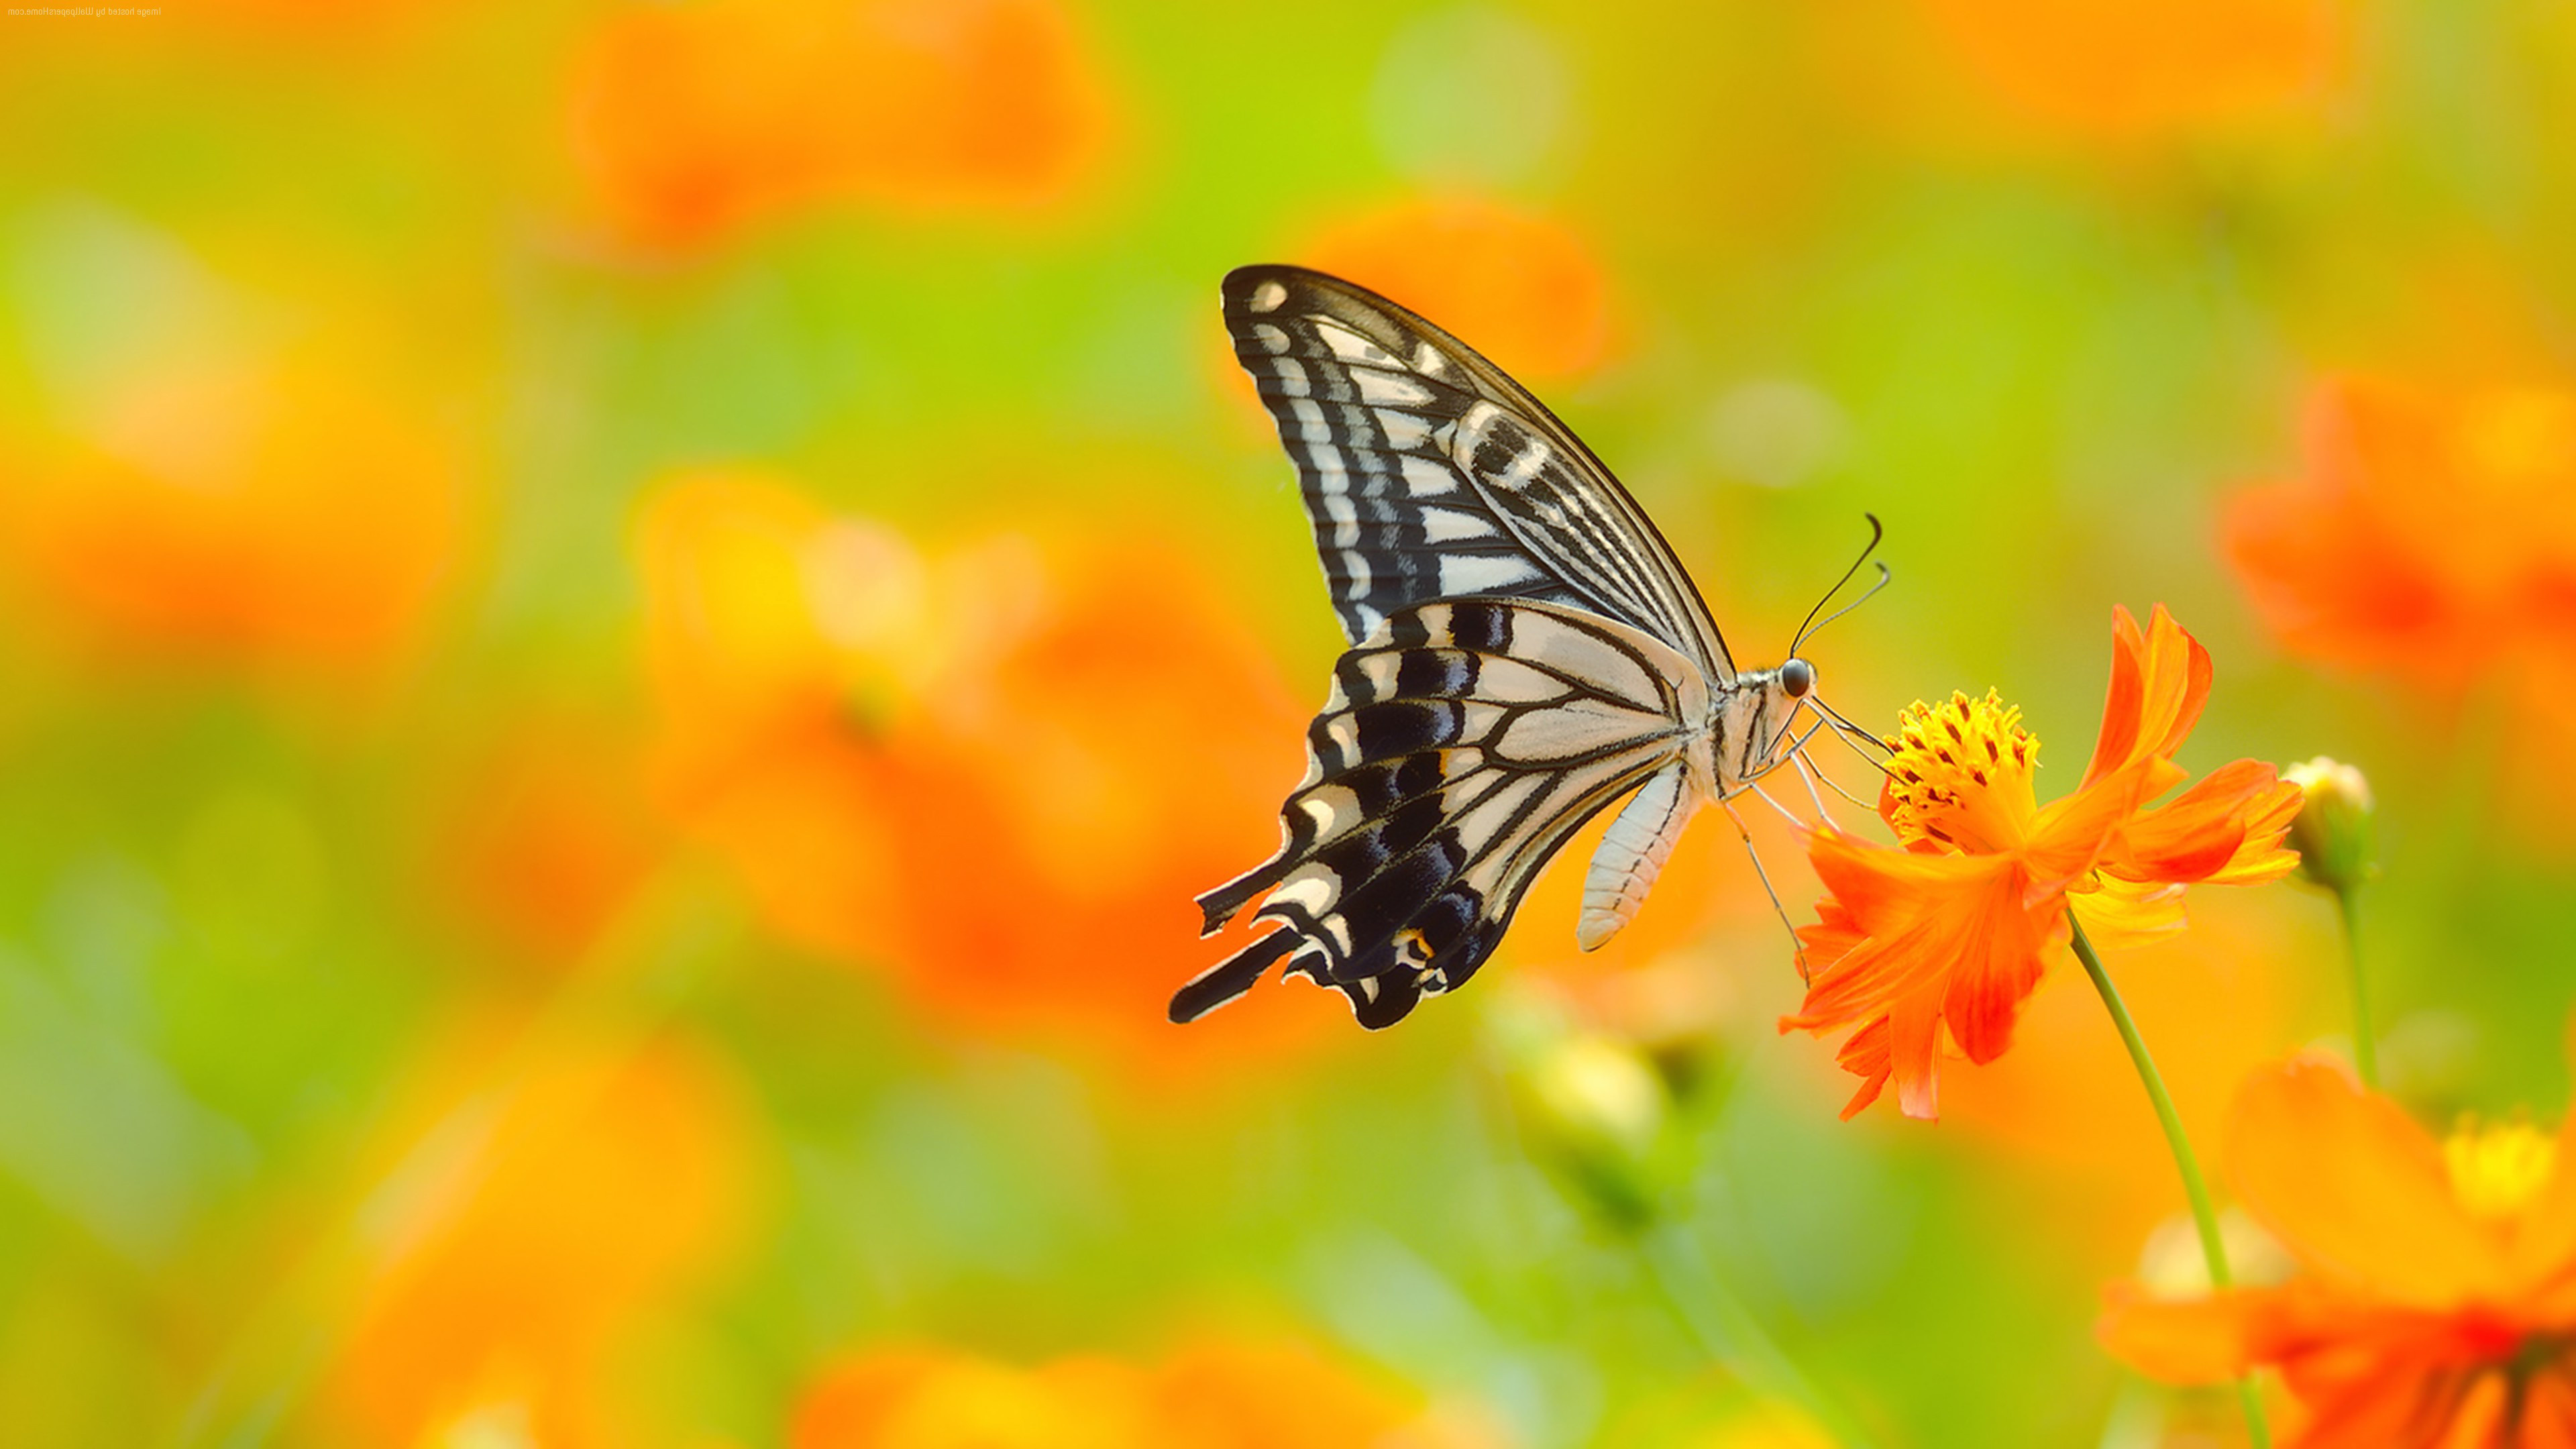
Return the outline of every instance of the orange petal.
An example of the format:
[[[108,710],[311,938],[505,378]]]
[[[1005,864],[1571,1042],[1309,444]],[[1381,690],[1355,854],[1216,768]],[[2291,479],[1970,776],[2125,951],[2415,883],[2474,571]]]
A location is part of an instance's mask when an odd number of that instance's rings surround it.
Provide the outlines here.
[[[2562,1372],[2536,1375],[2525,1384],[2519,1449],[2576,1449],[2576,1385]]]
[[[1892,1056],[1889,1044],[1889,1022],[1882,1017],[1867,1024],[1848,1038],[1837,1054],[1837,1064],[1844,1070],[1864,1078],[1863,1084],[1838,1115],[1848,1121],[1879,1098],[1892,1071]]]
[[[2555,1320],[2576,1314],[2576,1113],[2571,1113],[2559,1132],[2551,1172],[2513,1234],[2508,1250],[2516,1282],[2536,1288],[2546,1285],[2547,1303],[2533,1305],[2533,1310]]]
[[[1910,993],[1895,1002],[1887,1019],[1893,1073],[1898,1091],[1900,1110],[1905,1116],[1925,1121],[1938,1120],[1938,1062],[1941,1025],[1939,993],[1926,989]]]
[[[2301,1449],[2389,1449],[2393,1446],[2421,1446],[2425,1449],[2494,1449],[2504,1387],[2497,1375],[2474,1376],[2475,1371],[2393,1355],[2361,1356],[2339,1366],[2347,1371],[2332,1394],[2306,1397],[2317,1411],[2297,1441]]]
[[[2196,1299],[2156,1299],[2134,1282],[2116,1282],[2104,1288],[2104,1312],[2095,1324],[2095,1335],[2109,1353],[2143,1374],[2168,1383],[2199,1384],[2223,1382],[2243,1374],[2252,1364],[2257,1319],[2268,1314],[2274,1289],[2235,1289]]]
[[[1825,1031],[1884,1010],[1899,998],[1936,983],[1945,972],[1980,952],[1983,929],[2002,912],[2014,909],[2023,893],[2020,873],[2009,859],[1956,856],[1929,857],[1878,847],[1844,837],[1824,842],[1822,832],[1809,851],[1819,874],[1867,937],[1840,959],[1818,971],[1797,1016],[1783,1019],[1783,1027]]]
[[[1828,827],[1809,834],[1807,845],[1809,858],[1827,892],[1847,911],[1850,925],[1868,935],[1885,935],[1925,913],[1936,901],[2009,868],[2009,862],[1996,856],[1972,856],[1953,852],[1925,853],[1890,849]]]
[[[2298,1058],[2255,1074],[2241,1091],[2231,1121],[2225,1165],[2244,1205],[2304,1264],[2327,1281],[2346,1284],[2398,1305],[2440,1311],[2503,1286],[2504,1266],[2496,1244],[2456,1206],[2438,1145],[2389,1099],[2362,1093],[2337,1063],[2321,1058]]]
[[[2240,759],[2211,774],[2176,799],[2141,814],[2125,826],[2106,867],[2114,873],[2141,882],[2191,883],[2240,867],[2263,869],[2299,805],[2269,763]],[[2257,827],[2273,829],[2269,841],[2255,835]]]
[[[2488,1373],[2478,1378],[2461,1399],[2439,1443],[2439,1449],[2487,1449],[2502,1439],[2510,1409],[2508,1383],[2502,1373]]]
[[[2155,760],[2140,760],[2044,807],[2034,819],[2023,855],[2034,881],[2056,884],[2072,881],[2090,871],[2148,794],[2158,776]]]
[[[1809,837],[1809,852],[1821,878],[1832,892],[1811,935],[1816,942],[1852,945],[1817,973],[1798,1014],[1780,1019],[1780,1029],[1822,1032],[1856,1024],[1873,1035],[1845,1043],[1844,1067],[1870,1079],[1845,1114],[1865,1108],[1892,1075],[1906,1115],[1929,1119],[1937,1114],[1937,1061],[1944,1022],[1974,1060],[1990,1060],[2006,1047],[2017,1010],[2040,974],[2040,953],[2058,908],[2054,894],[2034,910],[2026,875],[2012,856],[1921,855],[1877,847],[1826,829]]]
[[[2287,875],[2298,866],[2298,852],[2285,848],[2282,843],[2304,803],[2304,796],[2295,785],[2283,780],[2248,804],[2243,811],[2246,828],[2243,844],[2225,865],[2204,879],[2203,884],[2232,885],[2261,884]]]
[[[2096,948],[2117,950],[2152,944],[2185,928],[2184,887],[2166,884],[2134,882],[2107,874],[2098,878],[2092,890],[2071,893],[2066,897]]]
[[[1969,1060],[1981,1064],[1995,1060],[2007,1047],[2021,1006],[2037,985],[2043,970],[2042,950],[2059,909],[2056,896],[2035,909],[1996,892],[1985,900],[1982,918],[1970,925],[1966,949],[1952,968],[1941,1002],[1942,1015],[1952,1037]]]
[[[2125,607],[2115,606],[2113,670],[2097,745],[2082,784],[2087,786],[2148,756],[2169,757],[2190,733],[2206,701],[2213,673],[2210,655],[2158,604],[2143,632]]]

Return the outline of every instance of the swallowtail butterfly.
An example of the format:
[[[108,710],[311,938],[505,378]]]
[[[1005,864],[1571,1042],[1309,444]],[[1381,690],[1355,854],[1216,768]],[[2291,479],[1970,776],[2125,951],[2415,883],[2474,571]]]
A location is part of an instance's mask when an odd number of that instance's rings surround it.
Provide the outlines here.
[[[1380,1029],[1405,1017],[1420,999],[1461,986],[1495,950],[1534,875],[1588,818],[1630,796],[1593,857],[1584,883],[1578,945],[1603,944],[1634,915],[1692,814],[1737,793],[1796,749],[1791,723],[1814,689],[1815,669],[1795,654],[1776,669],[1739,673],[1697,589],[1653,524],[1611,473],[1544,405],[1475,351],[1411,311],[1344,280],[1288,265],[1235,269],[1222,282],[1223,320],[1296,468],[1333,602],[1351,647],[1337,661],[1327,702],[1308,730],[1309,769],[1282,809],[1283,843],[1271,860],[1198,898],[1211,936],[1259,897],[1268,932],[1178,990],[1170,1018],[1187,1023],[1245,993],[1273,964],[1345,992],[1361,1025]]]

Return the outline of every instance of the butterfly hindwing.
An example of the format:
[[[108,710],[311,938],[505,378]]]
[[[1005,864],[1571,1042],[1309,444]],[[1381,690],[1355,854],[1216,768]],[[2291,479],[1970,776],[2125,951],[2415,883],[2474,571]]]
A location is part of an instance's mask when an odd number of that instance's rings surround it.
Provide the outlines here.
[[[1272,860],[1200,899],[1210,933],[1260,898],[1257,918],[1278,926],[1182,989],[1171,1006],[1174,1020],[1190,1020],[1244,992],[1274,963],[1346,992],[1361,1023],[1378,1028],[1401,1018],[1420,997],[1456,988],[1493,952],[1534,874],[1584,821],[1680,757],[1706,697],[1689,662],[1654,636],[1584,610],[1532,599],[1469,598],[1398,609],[1337,662],[1330,699],[1308,731],[1309,771],[1282,809],[1283,844]]]
[[[1383,618],[1410,605],[1463,596],[1524,597],[1590,610],[1654,635],[1680,652],[1715,686],[1731,682],[1733,666],[1696,590],[1642,510],[1603,465],[1538,401],[1473,350],[1423,318],[1363,288],[1302,268],[1266,264],[1232,271],[1223,284],[1224,315],[1240,362],[1252,377],[1295,465],[1334,604],[1351,643],[1368,638]]]

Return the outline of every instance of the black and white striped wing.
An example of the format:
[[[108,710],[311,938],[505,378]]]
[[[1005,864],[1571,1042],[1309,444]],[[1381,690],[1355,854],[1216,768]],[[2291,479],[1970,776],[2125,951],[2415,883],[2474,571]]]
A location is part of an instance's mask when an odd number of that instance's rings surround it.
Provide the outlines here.
[[[1384,618],[1409,606],[1466,595],[1532,598],[1589,610],[1650,633],[1688,657],[1713,688],[1733,682],[1732,661],[1699,593],[1649,519],[1600,461],[1536,399],[1475,351],[1413,312],[1353,284],[1296,266],[1262,265],[1236,269],[1222,283],[1223,312],[1239,361],[1251,375],[1296,467],[1333,601],[1350,643],[1368,638]]]
[[[1397,609],[1338,661],[1329,703],[1309,728],[1309,772],[1282,809],[1283,845],[1270,861],[1199,899],[1211,935],[1261,897],[1257,918],[1279,926],[1180,989],[1170,1007],[1174,1021],[1190,1021],[1244,993],[1273,964],[1346,992],[1362,1025],[1379,1029],[1404,1017],[1421,997],[1455,989],[1493,952],[1533,876],[1583,822],[1679,757],[1708,697],[1695,666],[1653,635],[1581,609],[1538,600],[1466,599]]]

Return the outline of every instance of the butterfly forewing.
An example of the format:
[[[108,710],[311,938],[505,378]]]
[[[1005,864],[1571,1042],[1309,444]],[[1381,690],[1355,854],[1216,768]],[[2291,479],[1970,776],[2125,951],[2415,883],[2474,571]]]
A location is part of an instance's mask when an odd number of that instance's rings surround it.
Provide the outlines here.
[[[1559,603],[1610,617],[1665,641],[1715,687],[1732,682],[1732,663],[1697,591],[1643,511],[1601,463],[1543,405],[1473,350],[1403,307],[1338,279],[1296,267],[1267,265],[1237,269],[1223,284],[1224,315],[1239,359],[1254,381],[1295,464],[1333,602],[1351,643],[1366,639],[1384,618],[1410,605],[1463,596],[1517,597]]]
[[[1399,608],[1338,662],[1331,698],[1308,732],[1308,774],[1282,810],[1283,844],[1272,860],[1200,899],[1211,934],[1259,898],[1257,918],[1276,927],[1181,990],[1171,1006],[1174,1020],[1191,1020],[1242,993],[1274,963],[1348,993],[1360,1022],[1376,1028],[1402,1018],[1420,997],[1454,989],[1491,954],[1535,873],[1583,822],[1680,757],[1707,702],[1695,668],[1671,646],[1640,630],[1581,609],[1539,600],[1478,598]]]

